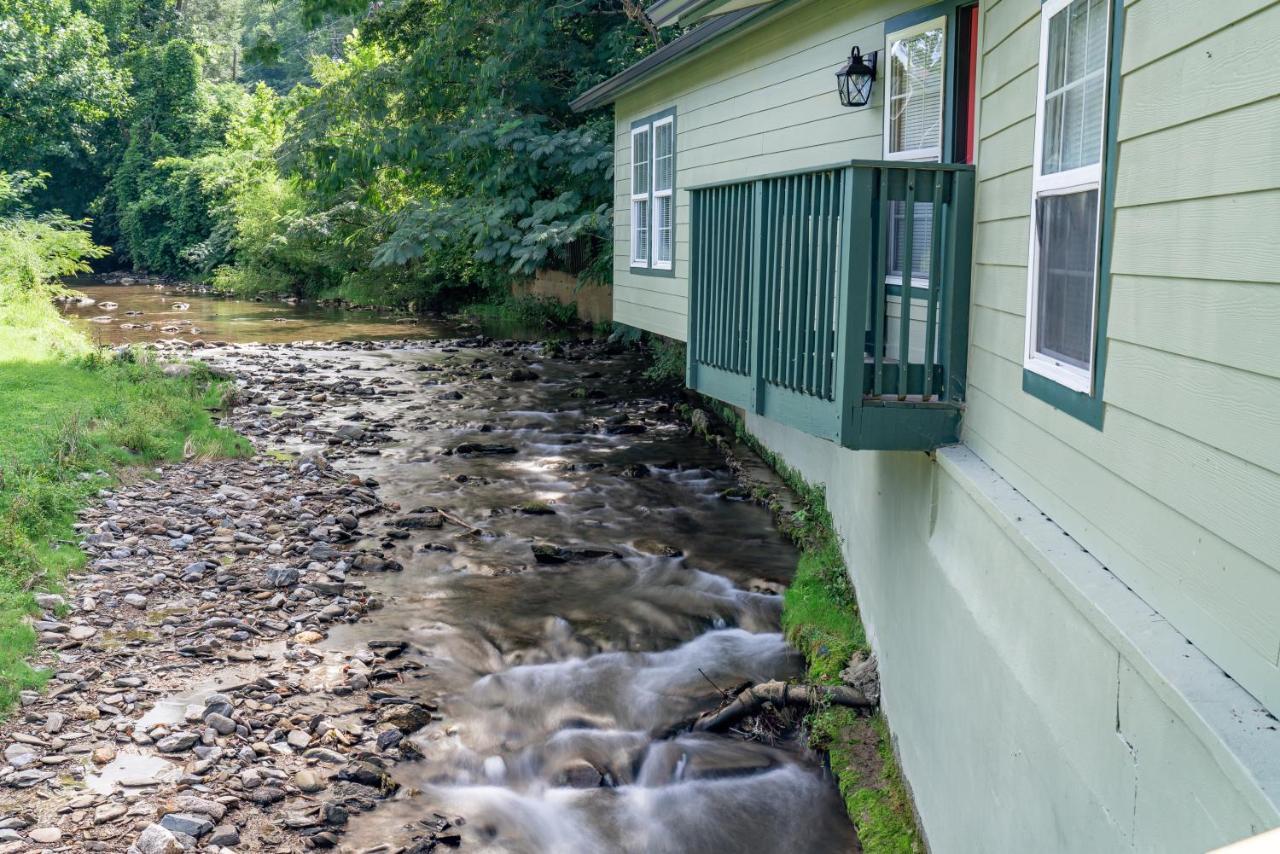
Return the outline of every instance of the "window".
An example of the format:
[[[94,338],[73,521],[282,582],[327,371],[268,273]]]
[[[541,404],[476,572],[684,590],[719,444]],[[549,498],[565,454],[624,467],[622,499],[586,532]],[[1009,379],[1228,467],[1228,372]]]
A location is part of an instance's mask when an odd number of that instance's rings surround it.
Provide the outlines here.
[[[632,163],[631,260],[633,266],[648,267],[650,260],[650,202],[651,184],[650,180],[651,132],[649,125],[632,130]]]
[[[674,269],[675,239],[675,207],[676,143],[674,110],[669,110],[633,123],[631,133],[632,149],[631,186],[631,267],[635,270],[650,270],[668,276]]]
[[[946,17],[941,17],[888,35],[886,41],[889,67],[887,76],[885,149],[886,160],[939,161],[942,153],[943,99],[946,64]]]
[[[1046,0],[1042,11],[1040,64],[1031,213],[1032,218],[1028,289],[1025,368],[1077,392],[1093,394],[1097,337],[1098,268],[1108,61],[1109,7],[1107,0]]]
[[[885,122],[885,160],[937,162],[942,156],[944,91],[946,75],[946,17],[939,17],[888,35],[886,39],[888,64]],[[913,287],[928,287],[933,211],[927,204],[915,207],[911,253]],[[891,219],[889,255],[890,266],[886,280],[891,285],[901,285],[907,250],[905,243],[905,204],[893,201],[890,213]]]
[[[673,209],[674,171],[674,118],[670,116],[653,124],[654,148],[654,221],[653,225],[654,243],[653,267],[660,269],[672,269],[674,243],[673,239],[674,213]]]

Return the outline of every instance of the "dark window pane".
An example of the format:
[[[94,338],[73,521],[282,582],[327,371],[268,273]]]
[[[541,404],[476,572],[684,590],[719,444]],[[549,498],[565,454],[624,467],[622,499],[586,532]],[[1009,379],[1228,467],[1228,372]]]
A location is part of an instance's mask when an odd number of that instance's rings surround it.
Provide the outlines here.
[[[1043,196],[1037,200],[1037,235],[1039,259],[1037,312],[1035,345],[1038,352],[1067,364],[1087,370],[1091,365],[1094,310],[1094,287],[1097,263],[1097,246],[1098,190],[1091,190],[1074,194]]]

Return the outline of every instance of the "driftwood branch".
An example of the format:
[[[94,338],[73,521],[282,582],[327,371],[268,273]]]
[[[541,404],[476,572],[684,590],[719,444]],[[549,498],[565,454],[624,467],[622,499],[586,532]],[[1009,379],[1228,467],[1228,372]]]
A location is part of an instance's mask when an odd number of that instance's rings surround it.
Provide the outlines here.
[[[823,703],[853,708],[871,708],[875,706],[862,692],[847,686],[792,685],[776,680],[744,688],[732,702],[717,711],[702,715],[692,725],[695,732],[715,731],[729,726],[742,718],[758,712],[767,704],[780,708],[787,706],[801,706],[806,707]]]

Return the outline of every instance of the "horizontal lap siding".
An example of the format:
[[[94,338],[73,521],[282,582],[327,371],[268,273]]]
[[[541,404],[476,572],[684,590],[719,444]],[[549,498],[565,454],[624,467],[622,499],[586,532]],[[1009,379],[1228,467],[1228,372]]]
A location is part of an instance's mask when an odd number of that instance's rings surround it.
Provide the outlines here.
[[[1280,32],[1280,4],[1271,0],[1133,0],[1126,12],[1104,431],[1096,431],[1021,391],[1040,0],[1001,0],[984,6],[975,268],[966,442],[1274,712],[1280,712],[1280,473],[1280,239],[1276,237],[1280,213],[1280,67],[1273,50]]]
[[[690,216],[688,187],[862,158],[877,159],[881,156],[883,79],[876,87],[872,106],[858,111],[842,108],[836,95],[834,73],[856,43],[866,53],[883,48],[883,21],[921,4],[907,0],[882,3],[850,3],[845,0],[812,0],[770,20],[768,24],[725,42],[620,99],[615,112],[615,320],[681,339],[686,338]],[[673,106],[677,109],[677,155],[675,276],[662,277],[633,273],[630,268],[630,129],[633,121]]]

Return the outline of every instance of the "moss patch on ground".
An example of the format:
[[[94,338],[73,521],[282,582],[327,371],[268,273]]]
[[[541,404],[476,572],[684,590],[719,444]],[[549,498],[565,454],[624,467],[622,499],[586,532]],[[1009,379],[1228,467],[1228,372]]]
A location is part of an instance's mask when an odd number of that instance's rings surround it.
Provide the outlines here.
[[[217,406],[222,392],[208,372],[197,369],[189,377],[167,378],[157,365],[105,358],[92,354],[72,359],[37,353],[36,361],[0,360],[0,712],[11,705],[20,691],[40,686],[46,677],[26,663],[37,639],[26,618],[36,612],[33,592],[59,590],[65,574],[83,560],[73,528],[76,509],[129,466],[181,459],[185,456],[234,456],[251,454],[249,442],[214,424],[208,409]],[[0,339],[9,330],[0,324]]]
[[[716,403],[710,407],[734,430],[739,440],[753,449],[800,499],[800,509],[781,519],[784,529],[802,551],[795,576],[785,594],[782,621],[786,637],[807,657],[809,681],[814,684],[841,685],[840,674],[855,653],[871,651],[823,489],[808,484],[799,473],[752,437],[734,410]],[[812,710],[806,718],[811,746],[827,752],[849,815],[866,854],[911,854],[924,850],[912,804],[895,757],[889,725],[881,712],[869,717],[848,708],[824,707]]]

